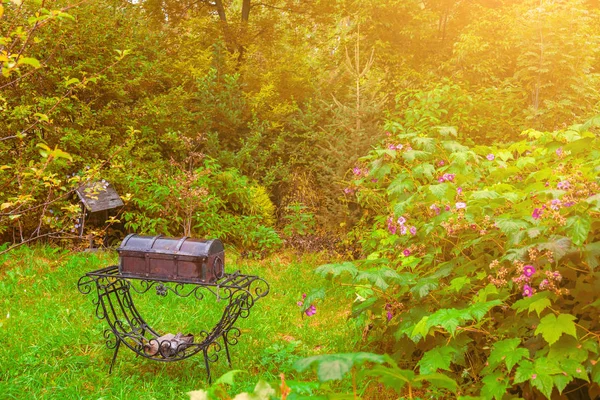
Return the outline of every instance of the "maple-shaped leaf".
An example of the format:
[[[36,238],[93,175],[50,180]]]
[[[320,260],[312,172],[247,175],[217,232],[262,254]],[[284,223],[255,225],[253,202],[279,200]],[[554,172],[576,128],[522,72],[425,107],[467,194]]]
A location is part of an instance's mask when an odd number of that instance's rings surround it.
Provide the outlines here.
[[[519,313],[523,312],[524,310],[528,310],[528,312],[535,311],[539,316],[542,311],[546,308],[551,305],[550,297],[551,293],[547,291],[539,292],[530,297],[526,297],[517,301],[513,304],[511,308],[515,309]]]
[[[502,304],[501,300],[495,299],[497,300],[493,300],[485,302],[479,302],[474,304],[470,306],[467,310],[474,319],[479,322],[485,315],[491,309],[495,306]]]
[[[563,333],[570,335],[577,338],[575,323],[573,321],[577,318],[569,314],[561,314],[557,317],[553,314],[549,314],[542,318],[535,332],[536,335],[541,333],[543,338],[551,345],[559,339]]]
[[[400,393],[402,389],[407,383],[412,384],[415,376],[415,373],[411,370],[403,370],[394,365],[390,367],[383,365],[377,365],[372,368],[364,371],[364,375],[373,376],[377,377],[378,379],[388,387],[393,388]]]
[[[424,316],[414,327],[411,334],[410,333],[411,340],[415,341],[416,342],[422,337],[423,339],[427,335],[430,329],[428,322],[429,316]]]
[[[553,382],[555,387],[558,389],[559,393],[561,393],[572,379],[570,376],[566,376],[562,374],[552,375]]]
[[[414,380],[417,382],[422,381],[426,381],[439,388],[443,388],[453,391],[451,392],[456,392],[458,387],[457,382],[445,375],[440,373],[435,373],[431,374],[421,375],[416,376]]]
[[[453,279],[450,283],[449,289],[459,293],[465,286],[470,284],[471,280],[469,277],[464,276],[457,278]]]
[[[490,399],[494,398],[498,400],[502,399],[506,392],[509,386],[509,381],[505,378],[501,372],[497,372],[490,374],[486,375],[482,380],[484,384],[481,393],[485,399]]]
[[[458,310],[453,308],[451,309],[441,309],[437,311],[429,317],[428,323],[428,327],[438,326],[442,326],[446,330],[454,336],[454,334],[458,326],[459,326],[464,322],[473,318],[467,310]]]
[[[535,378],[531,380],[532,385],[545,395],[549,399],[551,398],[552,390],[554,385],[554,381],[553,376],[537,374]]]
[[[585,367],[579,362],[575,360],[571,359],[560,359],[559,362],[560,367],[568,374],[572,377],[584,380],[589,382],[589,378]]]
[[[513,338],[511,339],[507,339],[497,342],[494,344],[488,360],[489,365],[493,368],[498,365],[499,365],[503,360],[509,372],[510,372],[516,363],[517,364],[522,358],[530,356],[527,349],[518,347],[521,341],[519,338]]]
[[[530,380],[534,374],[533,363],[527,360],[523,360],[519,365],[516,371],[513,383],[516,384],[524,382]]]
[[[454,354],[458,351],[450,346],[445,346],[443,347],[437,347],[430,350],[425,353],[417,365],[420,367],[420,374],[425,375],[434,373],[438,371],[438,369],[446,370],[450,370],[450,364]]]
[[[331,273],[335,277],[343,273],[343,272],[347,272],[354,277],[358,274],[358,270],[356,266],[350,262],[342,262],[344,263],[330,264],[326,264],[318,267],[315,271],[318,275],[325,276]]]
[[[516,384],[528,381],[548,398],[550,398],[552,393],[552,389],[554,385],[554,377],[563,373],[562,369],[555,360],[542,357],[535,360],[535,363],[525,360],[519,363],[519,366],[516,371],[513,383]]]

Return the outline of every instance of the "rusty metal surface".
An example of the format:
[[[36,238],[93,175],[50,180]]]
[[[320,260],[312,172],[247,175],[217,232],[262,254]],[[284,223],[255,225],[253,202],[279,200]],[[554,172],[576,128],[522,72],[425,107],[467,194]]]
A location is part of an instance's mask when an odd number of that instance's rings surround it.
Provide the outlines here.
[[[224,276],[224,269],[225,257],[223,244],[219,239],[204,240],[185,237],[179,238],[164,237],[160,235],[156,236],[144,236],[132,234],[125,238],[117,250],[120,257],[119,272],[124,275],[137,276],[170,280],[180,280],[204,282],[214,282]]]

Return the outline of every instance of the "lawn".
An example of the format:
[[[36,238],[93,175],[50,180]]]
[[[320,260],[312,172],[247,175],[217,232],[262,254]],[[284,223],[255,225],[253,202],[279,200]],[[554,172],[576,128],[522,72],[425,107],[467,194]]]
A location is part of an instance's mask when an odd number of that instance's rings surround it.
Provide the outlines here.
[[[3,399],[74,399],[81,398],[126,399],[188,399],[187,392],[207,387],[204,364],[201,355],[176,363],[159,363],[138,357],[126,348],[121,349],[112,374],[107,374],[113,351],[105,347],[102,333],[108,325],[94,316],[93,294],[85,296],[77,291],[77,281],[85,272],[117,263],[116,252],[76,253],[49,247],[24,247],[0,256],[0,340],[2,349],[0,359],[0,392]],[[348,317],[347,306],[351,301],[339,287],[331,286],[312,273],[315,267],[329,260],[317,255],[296,256],[290,252],[259,261],[245,260],[229,251],[227,270],[259,275],[270,283],[270,294],[255,305],[249,317],[235,324],[243,331],[239,343],[231,349],[233,368],[247,371],[239,376],[230,393],[251,390],[259,379],[276,384],[282,371],[288,379],[316,380],[314,373],[296,374],[291,366],[296,359],[316,354],[354,351],[360,336],[358,329]],[[162,332],[185,333],[210,328],[220,315],[221,305],[210,299],[200,302],[168,295],[163,298],[151,291],[135,298],[137,307],[150,324]],[[314,286],[326,286],[327,300],[318,304],[317,314],[312,317],[302,316],[297,305],[303,293],[309,292]],[[230,370],[224,356],[210,367],[214,378]]]

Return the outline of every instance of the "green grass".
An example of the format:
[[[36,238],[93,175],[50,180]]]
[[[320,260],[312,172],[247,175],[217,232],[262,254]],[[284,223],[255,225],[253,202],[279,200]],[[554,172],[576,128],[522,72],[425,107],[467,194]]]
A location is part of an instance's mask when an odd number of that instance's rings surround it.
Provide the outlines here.
[[[201,354],[176,363],[160,363],[138,357],[126,347],[120,350],[112,375],[107,374],[113,351],[105,347],[102,333],[108,325],[94,316],[93,293],[84,297],[77,291],[77,281],[85,272],[117,263],[116,253],[73,253],[46,247],[18,249],[0,257],[0,397],[10,399],[76,399],[80,398],[111,399],[188,399],[187,392],[207,387],[206,375]],[[231,348],[233,369],[246,370],[230,393],[251,390],[259,379],[275,383],[283,371],[288,379],[315,380],[314,374],[297,375],[290,368],[295,359],[316,354],[353,351],[360,336],[352,321],[347,321],[349,300],[339,287],[332,287],[311,272],[324,261],[314,254],[298,258],[288,253],[258,262],[244,260],[228,252],[228,272],[239,268],[244,273],[261,275],[271,284],[270,294],[254,306],[249,317],[235,324],[243,331],[239,344]],[[201,302],[169,295],[163,299],[151,291],[135,298],[136,304],[150,325],[162,333],[192,332],[210,328],[219,317],[223,304],[208,298]],[[326,300],[318,304],[318,314],[311,318],[301,317],[297,303],[303,293],[324,285],[328,288]],[[214,378],[230,370],[223,354],[220,360],[210,366]]]

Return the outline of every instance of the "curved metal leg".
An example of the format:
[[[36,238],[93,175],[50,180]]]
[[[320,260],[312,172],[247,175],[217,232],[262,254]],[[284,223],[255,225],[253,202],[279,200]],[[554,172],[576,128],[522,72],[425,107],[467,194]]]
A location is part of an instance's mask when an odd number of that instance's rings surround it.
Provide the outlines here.
[[[212,380],[211,376],[209,363],[207,351],[207,348],[205,348],[204,350],[203,348],[203,353],[205,364],[205,365],[207,372],[208,383],[211,384],[212,384]]]
[[[223,335],[223,339],[224,345],[226,351],[226,355],[229,367],[231,368],[232,366],[229,349],[228,346],[227,340],[225,337],[225,335]]]
[[[116,335],[117,339],[117,342],[114,354],[112,360],[109,370],[109,374],[113,373],[112,372],[112,369],[114,365],[118,353],[119,347],[120,349],[121,340]]]

